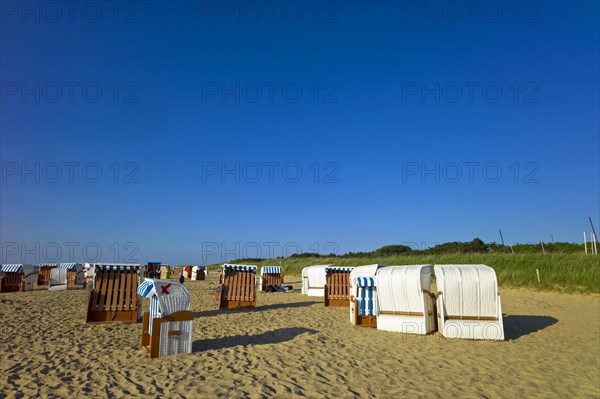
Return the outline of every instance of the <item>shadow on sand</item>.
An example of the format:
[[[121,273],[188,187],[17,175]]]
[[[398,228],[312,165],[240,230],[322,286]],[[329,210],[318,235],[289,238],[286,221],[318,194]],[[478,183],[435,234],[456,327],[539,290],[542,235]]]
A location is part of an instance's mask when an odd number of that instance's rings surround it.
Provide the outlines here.
[[[271,304],[269,305],[257,306],[256,308],[242,309],[237,310],[233,309],[225,310],[227,309],[219,309],[204,311],[194,312],[194,318],[208,317],[215,316],[221,314],[227,314],[242,313],[260,311],[278,309],[286,309],[302,307],[309,306],[316,304],[322,304],[322,301],[303,301],[305,302],[282,303]]]
[[[506,340],[514,340],[544,329],[557,323],[558,321],[556,318],[548,316],[520,315],[504,315],[503,318],[505,337]]]
[[[209,350],[217,350],[241,345],[245,346],[250,345],[276,344],[294,339],[297,336],[305,333],[314,334],[318,331],[300,327],[291,327],[289,328],[285,328],[277,329],[256,335],[239,335],[210,339],[198,340],[193,342],[192,347],[192,351],[195,352]]]

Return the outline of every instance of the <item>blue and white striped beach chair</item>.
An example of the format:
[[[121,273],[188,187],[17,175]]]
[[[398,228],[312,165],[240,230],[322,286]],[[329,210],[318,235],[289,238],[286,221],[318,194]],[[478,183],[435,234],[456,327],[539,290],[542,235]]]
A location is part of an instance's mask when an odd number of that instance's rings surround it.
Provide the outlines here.
[[[378,313],[377,288],[376,290],[375,278],[377,271],[386,265],[376,264],[360,266],[354,268],[350,274],[351,291],[350,304],[349,308],[350,312],[350,321],[353,325],[372,327],[376,327],[376,320]],[[363,298],[367,298],[369,302],[362,303]]]
[[[375,278],[371,277],[358,277],[353,284],[356,289],[356,296],[352,298],[351,307],[351,319],[356,326],[377,327],[376,323],[378,311]]]

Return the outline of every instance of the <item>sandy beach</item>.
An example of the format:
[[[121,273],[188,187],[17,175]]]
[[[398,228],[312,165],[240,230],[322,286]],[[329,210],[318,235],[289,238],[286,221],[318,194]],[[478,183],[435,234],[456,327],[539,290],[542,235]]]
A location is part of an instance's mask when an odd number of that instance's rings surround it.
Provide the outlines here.
[[[416,336],[353,327],[349,322],[348,309],[324,308],[321,298],[303,296],[299,292],[301,278],[289,276],[285,279],[297,289],[294,293],[259,293],[255,311],[219,311],[211,290],[216,284],[216,274],[205,281],[185,282],[192,295],[192,309],[195,314],[193,353],[153,359],[140,346],[141,324],[85,324],[86,291],[78,288],[53,293],[40,288],[29,293],[0,293],[0,337],[2,344],[0,356],[0,397],[12,398],[35,397],[55,398],[72,397],[155,398],[200,397],[247,398],[290,397],[326,398],[419,397],[473,398],[556,397],[596,398],[600,395],[600,298],[596,295],[572,295],[509,289],[500,289],[507,341],[502,342],[449,340],[438,335]]]

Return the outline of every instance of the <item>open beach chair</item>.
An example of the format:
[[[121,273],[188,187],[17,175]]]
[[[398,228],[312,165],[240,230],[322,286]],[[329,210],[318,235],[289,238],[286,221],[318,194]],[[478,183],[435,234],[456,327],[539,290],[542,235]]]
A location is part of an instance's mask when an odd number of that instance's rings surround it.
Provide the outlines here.
[[[350,300],[350,274],[353,269],[352,267],[346,267],[330,266],[325,268],[326,282],[324,290],[324,306],[341,307],[349,306]]]
[[[143,314],[141,345],[148,350],[151,358],[181,353],[192,353],[193,327],[193,314],[190,310],[190,293],[181,283],[165,280],[147,279],[138,286],[137,294],[144,298],[150,298],[150,311]]]
[[[50,278],[48,286],[48,291],[56,291],[67,290],[68,282],[68,270],[65,268],[52,268],[50,271]]]
[[[427,334],[435,331],[436,327],[435,323],[434,298],[430,291],[432,278],[432,265],[412,265],[408,266],[390,266],[379,269],[376,274],[375,283],[377,287],[377,293],[379,312],[377,319],[377,329],[382,330],[418,334]]]
[[[359,266],[354,268],[350,274],[350,318],[351,323],[357,326],[376,327],[376,320],[378,312],[378,305],[376,292],[375,277],[378,269],[385,266],[378,264],[373,265]]]
[[[70,263],[60,263],[59,268],[62,269],[67,270],[67,285],[70,286],[82,285],[84,278],[84,269],[83,264],[79,263],[72,262]]]
[[[44,286],[49,285],[50,279],[50,274],[52,269],[58,268],[59,264],[57,263],[39,263],[38,274],[37,286]]]
[[[256,306],[256,298],[255,281],[257,266],[249,265],[244,265],[224,264],[222,267],[222,283],[219,296],[219,309],[226,309],[253,308]]]
[[[103,323],[118,322],[133,323],[138,322],[141,318],[141,299],[137,294],[137,290],[141,275],[145,269],[141,265],[137,264],[92,264],[94,276],[93,283],[89,296],[88,308],[86,320],[87,323]]]
[[[0,272],[5,273],[0,284],[0,292],[24,292],[33,290],[38,280],[38,268],[29,264],[3,264],[0,268]]]
[[[325,297],[326,276],[325,269],[334,265],[314,265],[302,269],[302,294],[309,296]]]
[[[160,279],[167,279],[171,278],[171,270],[169,266],[170,265],[162,264],[160,268]]]
[[[480,265],[435,265],[435,272],[437,287],[437,312],[439,331],[445,338],[456,338],[490,340],[504,340],[504,333],[501,304],[495,271],[490,266]]]
[[[146,270],[145,277],[158,279],[159,277],[160,279],[161,269],[161,262],[148,262],[146,268]]]
[[[201,266],[197,265],[192,267],[191,278],[193,280],[205,280],[208,273],[207,267],[205,266]]]
[[[282,266],[262,266],[260,273],[260,290],[264,293],[267,289],[267,287],[272,286],[278,289],[283,285],[283,281]]]

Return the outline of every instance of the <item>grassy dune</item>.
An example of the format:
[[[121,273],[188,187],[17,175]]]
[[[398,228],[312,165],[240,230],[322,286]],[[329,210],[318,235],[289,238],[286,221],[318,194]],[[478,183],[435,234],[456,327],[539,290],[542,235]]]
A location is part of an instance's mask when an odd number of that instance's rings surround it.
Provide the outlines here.
[[[300,276],[302,268],[310,265],[327,264],[334,264],[340,266],[357,266],[377,263],[389,265],[434,264],[485,264],[494,268],[496,272],[500,287],[520,287],[540,290],[583,293],[600,293],[600,256],[588,256],[581,254],[566,254],[554,253],[552,254],[472,254],[416,255],[399,255],[384,257],[375,257],[371,256],[346,258],[342,257],[287,258],[280,261],[287,275]],[[249,263],[260,266],[267,265],[279,265],[280,259]],[[541,283],[537,283],[536,269],[539,269]],[[219,265],[211,265],[211,269],[218,270]]]

